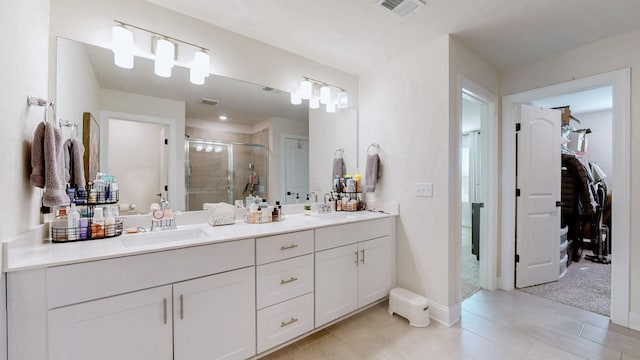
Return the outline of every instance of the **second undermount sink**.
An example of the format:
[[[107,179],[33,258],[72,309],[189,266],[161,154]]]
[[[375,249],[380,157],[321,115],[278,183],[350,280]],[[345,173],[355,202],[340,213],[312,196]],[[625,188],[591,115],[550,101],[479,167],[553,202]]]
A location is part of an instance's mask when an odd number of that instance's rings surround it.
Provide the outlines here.
[[[367,211],[360,211],[348,212],[338,211],[336,212],[332,212],[328,213],[318,214],[318,217],[329,220],[356,219],[365,218],[371,216],[372,213]]]
[[[164,244],[173,242],[177,242],[201,240],[204,240],[211,235],[202,227],[197,227],[193,228],[181,228],[170,230],[148,231],[148,232],[125,235],[121,237],[121,242],[125,247],[146,246],[158,244]]]

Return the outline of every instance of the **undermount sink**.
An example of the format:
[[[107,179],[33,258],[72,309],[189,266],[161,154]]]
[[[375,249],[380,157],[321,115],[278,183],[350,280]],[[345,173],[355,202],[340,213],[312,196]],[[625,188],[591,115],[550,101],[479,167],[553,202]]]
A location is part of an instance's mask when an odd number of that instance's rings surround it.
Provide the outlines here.
[[[126,247],[144,246],[167,243],[199,240],[203,240],[210,236],[208,232],[202,227],[196,228],[188,228],[168,230],[163,230],[125,235],[121,239],[122,244]]]
[[[371,216],[371,212],[365,211],[346,212],[340,211],[336,211],[338,212],[334,212],[318,214],[319,217],[330,220],[353,219],[363,218]]]

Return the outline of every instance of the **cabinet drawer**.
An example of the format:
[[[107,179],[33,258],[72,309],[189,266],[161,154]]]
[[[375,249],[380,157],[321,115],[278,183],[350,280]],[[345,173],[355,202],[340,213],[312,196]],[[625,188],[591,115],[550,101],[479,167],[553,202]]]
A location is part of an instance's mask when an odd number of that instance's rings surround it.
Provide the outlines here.
[[[313,291],[314,283],[313,254],[303,256],[258,266],[256,278],[257,290],[257,308],[260,309]]]
[[[256,263],[259,265],[284,259],[312,253],[314,249],[314,232],[312,230],[298,232],[266,237],[256,239]]]
[[[310,331],[314,328],[313,299],[313,294],[312,293],[272,306],[258,311],[257,316],[257,349],[259,353],[269,349]]]
[[[388,235],[395,239],[396,225],[396,217],[389,217],[387,218],[379,219],[319,228],[315,230],[315,250],[319,251],[359,242]]]
[[[254,254],[255,248],[253,239],[234,241],[145,254],[48,268],[46,272],[47,302],[49,309],[90,300],[162,285],[254,265]]]

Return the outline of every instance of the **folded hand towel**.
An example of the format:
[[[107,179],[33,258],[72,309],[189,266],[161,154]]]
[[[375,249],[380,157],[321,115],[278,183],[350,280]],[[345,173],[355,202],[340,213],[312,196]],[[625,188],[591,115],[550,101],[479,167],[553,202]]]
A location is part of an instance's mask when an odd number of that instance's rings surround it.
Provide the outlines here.
[[[70,141],[72,141],[72,147],[71,160],[73,165],[72,170],[71,185],[75,187],[80,187],[84,188],[86,181],[84,171],[84,146],[78,139],[74,138]]]
[[[45,123],[41,122],[35,127],[31,151],[31,166],[32,168],[30,178],[31,185],[44,189],[45,181],[44,173],[45,169],[44,148],[44,139]]]
[[[337,178],[335,177],[342,178],[344,174],[345,165],[344,164],[343,158],[334,158],[333,161],[333,179]]]
[[[367,155],[366,169],[365,176],[365,188],[366,192],[375,192],[377,182],[380,177],[381,173],[380,159],[378,154],[371,155]]]
[[[45,179],[45,191],[43,197],[43,205],[48,206],[56,206],[67,205],[71,202],[66,192],[63,172],[64,168],[63,161],[64,161],[62,136],[59,129],[54,125],[49,123],[45,123],[44,134],[44,157]]]

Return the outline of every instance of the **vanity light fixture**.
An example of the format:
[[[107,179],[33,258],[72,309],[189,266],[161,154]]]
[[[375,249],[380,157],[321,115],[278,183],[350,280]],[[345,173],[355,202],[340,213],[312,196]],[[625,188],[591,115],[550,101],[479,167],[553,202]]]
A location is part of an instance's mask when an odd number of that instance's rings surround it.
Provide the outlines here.
[[[171,72],[174,65],[174,56],[176,49],[174,43],[167,39],[161,38],[156,39],[156,46],[154,68],[154,73],[159,76],[167,78],[171,76]]]
[[[154,73],[159,76],[164,77],[170,77],[172,69],[178,57],[179,51],[178,47],[179,43],[186,45],[197,50],[193,52],[194,60],[190,67],[190,80],[193,84],[200,85],[204,84],[205,78],[210,75],[210,57],[208,53],[208,49],[201,46],[133,25],[120,21],[114,20],[117,24],[112,29],[112,49],[114,53],[114,62],[117,66],[128,69],[133,68],[135,51],[134,46],[133,29],[139,30],[146,33],[151,34],[152,40],[151,50],[155,53]]]
[[[206,144],[205,151],[206,152],[212,152],[214,149],[213,145],[209,144],[207,146]]]
[[[132,69],[134,66],[134,56],[133,33],[128,29],[120,25],[112,27],[112,48],[114,55],[114,64],[125,69]]]
[[[221,115],[217,118],[219,118],[219,120],[224,121],[228,120],[228,117],[225,115]]]
[[[315,96],[312,96],[310,100],[309,98],[309,108],[314,109],[318,109],[320,106],[321,99]]]
[[[302,103],[302,100],[309,100],[309,109],[318,109],[322,103],[323,104],[327,112],[331,113],[335,112],[337,108],[343,109],[348,107],[348,94],[346,90],[337,86],[333,85],[317,80],[306,77],[304,77],[300,84],[300,88],[291,93],[291,104],[298,105]]]

